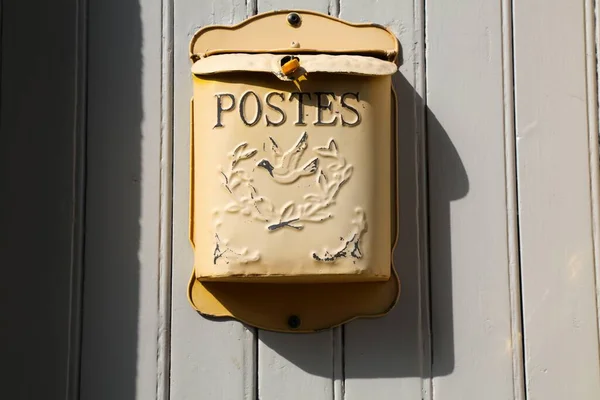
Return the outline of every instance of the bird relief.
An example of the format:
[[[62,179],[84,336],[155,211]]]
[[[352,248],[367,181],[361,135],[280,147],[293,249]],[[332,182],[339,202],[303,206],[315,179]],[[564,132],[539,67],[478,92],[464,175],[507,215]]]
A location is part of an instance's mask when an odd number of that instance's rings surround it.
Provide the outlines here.
[[[276,165],[274,167],[269,160],[263,159],[256,165],[265,169],[276,182],[283,184],[289,184],[297,181],[300,177],[312,175],[317,171],[319,164],[319,159],[315,157],[302,167],[298,167],[299,161],[307,146],[307,134],[303,133],[297,143],[289,150],[282,154],[277,144],[272,137],[268,137],[273,145],[271,146],[274,156]]]
[[[318,192],[305,194],[302,202],[289,201],[279,206],[268,198],[260,194],[244,164],[251,164],[245,161],[249,160],[257,154],[257,149],[249,148],[247,142],[239,143],[228,155],[229,162],[225,168],[218,166],[222,179],[222,185],[232,200],[225,206],[224,211],[230,213],[239,213],[265,223],[266,230],[273,232],[282,229],[302,230],[305,224],[326,221],[334,216],[329,210],[335,203],[337,197],[344,185],[352,176],[353,166],[349,164],[340,152],[337,144],[334,139],[330,139],[326,146],[316,147],[311,150],[317,155],[304,164],[299,163],[308,146],[308,134],[304,131],[294,145],[284,152],[274,139],[269,136],[272,159],[263,158],[255,165],[278,184],[287,185],[295,182],[301,178],[313,176],[317,183]],[[315,260],[328,262],[327,255],[321,257],[311,254]],[[326,161],[330,161],[324,168],[323,165]],[[359,234],[355,240],[361,239]]]

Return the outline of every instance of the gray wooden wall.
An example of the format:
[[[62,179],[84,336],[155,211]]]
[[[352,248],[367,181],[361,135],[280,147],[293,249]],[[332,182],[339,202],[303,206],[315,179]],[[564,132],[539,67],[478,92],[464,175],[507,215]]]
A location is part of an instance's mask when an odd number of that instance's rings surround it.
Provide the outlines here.
[[[1,9],[0,175],[2,184],[0,257],[5,275],[0,288],[1,398],[22,399],[144,400],[149,399],[266,400],[377,399],[594,400],[600,398],[600,378],[598,320],[600,257],[597,54],[599,39],[597,0],[301,0],[61,0],[53,2],[4,0]],[[401,43],[403,64],[394,80],[399,99],[400,188],[401,230],[396,260],[403,287],[399,305],[385,318],[355,321],[334,330],[308,335],[288,335],[255,330],[233,321],[213,321],[201,317],[188,305],[185,291],[193,256],[187,239],[190,71],[187,49],[193,32],[208,24],[233,24],[262,11],[291,8],[312,9],[351,21],[372,21],[391,27]]]

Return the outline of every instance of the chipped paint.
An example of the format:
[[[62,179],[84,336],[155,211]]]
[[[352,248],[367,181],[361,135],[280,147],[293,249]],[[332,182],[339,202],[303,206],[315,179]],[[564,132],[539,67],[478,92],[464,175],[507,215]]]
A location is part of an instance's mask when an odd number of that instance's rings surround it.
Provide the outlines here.
[[[355,211],[358,217],[352,221],[354,227],[342,247],[338,250],[329,250],[325,249],[320,255],[315,252],[312,253],[312,258],[321,262],[333,263],[340,258],[347,258],[360,259],[364,256],[360,247],[360,240],[367,228],[366,218],[364,210],[358,207]]]

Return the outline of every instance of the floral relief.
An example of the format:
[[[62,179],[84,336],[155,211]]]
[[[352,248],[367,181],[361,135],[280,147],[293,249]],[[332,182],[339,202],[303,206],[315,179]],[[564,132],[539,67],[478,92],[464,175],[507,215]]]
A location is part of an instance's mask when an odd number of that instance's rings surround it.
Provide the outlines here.
[[[221,166],[219,171],[222,176],[222,184],[233,200],[224,207],[226,212],[243,214],[265,223],[268,230],[272,232],[282,228],[301,230],[306,222],[322,222],[334,216],[327,210],[333,205],[342,187],[352,176],[353,168],[340,153],[336,142],[331,138],[326,147],[317,147],[312,150],[320,157],[313,158],[304,165],[299,167],[300,157],[307,146],[308,137],[305,131],[294,146],[283,154],[276,143],[271,137],[273,161],[263,159],[256,165],[265,169],[276,182],[283,184],[291,183],[304,176],[316,174],[318,192],[306,194],[300,204],[290,201],[278,207],[268,198],[259,194],[248,172],[240,166],[241,162],[251,158],[258,153],[256,149],[249,149],[246,142],[239,144],[228,156],[230,162],[224,170]],[[324,168],[319,168],[321,157],[332,161]]]

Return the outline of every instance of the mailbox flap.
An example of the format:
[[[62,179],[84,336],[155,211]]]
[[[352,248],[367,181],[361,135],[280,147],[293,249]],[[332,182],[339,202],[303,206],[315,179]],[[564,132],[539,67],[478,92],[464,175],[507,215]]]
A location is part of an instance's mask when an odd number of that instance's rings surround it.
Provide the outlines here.
[[[382,76],[394,74],[399,68],[394,63],[369,56],[349,55],[338,55],[321,54],[317,55],[297,55],[301,68],[307,73],[319,72],[326,73],[338,73],[354,75],[363,75]],[[282,59],[287,56],[279,54],[243,54],[235,53],[210,56],[196,61],[192,67],[192,74],[200,76],[228,72],[261,72],[272,73],[282,80],[290,80],[287,76],[283,74],[281,67]]]
[[[392,61],[398,61],[399,51],[399,44],[393,33],[385,27],[371,23],[352,23],[313,11],[303,10],[278,10],[257,15],[233,26],[212,25],[202,28],[196,33],[190,43],[190,56],[192,61],[218,54],[245,53],[262,54],[266,53],[323,54],[347,54],[372,55]]]

